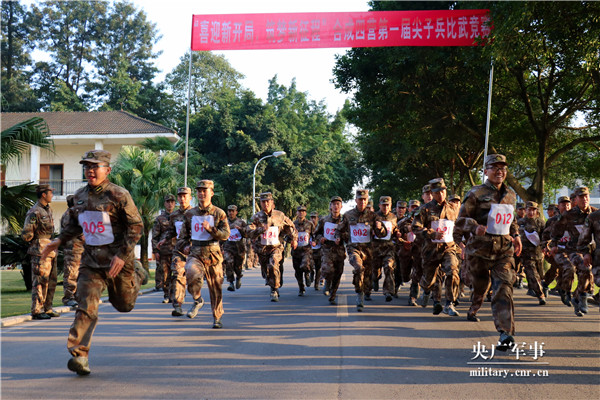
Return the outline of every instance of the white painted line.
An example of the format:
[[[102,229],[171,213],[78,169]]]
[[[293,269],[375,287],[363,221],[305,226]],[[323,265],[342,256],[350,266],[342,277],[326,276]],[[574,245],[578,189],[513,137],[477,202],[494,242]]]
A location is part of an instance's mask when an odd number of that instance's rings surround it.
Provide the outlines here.
[[[343,318],[344,317],[348,317],[348,308],[347,295],[340,295],[342,296],[337,296],[338,303],[337,308],[337,317]]]

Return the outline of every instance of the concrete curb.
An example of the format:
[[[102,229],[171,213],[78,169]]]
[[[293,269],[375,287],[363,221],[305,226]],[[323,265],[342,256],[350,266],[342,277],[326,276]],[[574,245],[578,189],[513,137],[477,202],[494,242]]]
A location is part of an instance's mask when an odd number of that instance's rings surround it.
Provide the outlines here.
[[[24,322],[33,320],[31,314],[25,314],[21,315],[3,318],[1,319],[0,328],[8,327],[23,323]],[[75,311],[75,309],[68,306],[62,306],[58,307],[55,307],[52,309],[62,315],[63,314],[71,311]],[[142,295],[155,292],[154,288],[147,288],[149,289],[144,289],[139,292],[139,295]],[[108,297],[101,297],[101,304],[108,301]]]

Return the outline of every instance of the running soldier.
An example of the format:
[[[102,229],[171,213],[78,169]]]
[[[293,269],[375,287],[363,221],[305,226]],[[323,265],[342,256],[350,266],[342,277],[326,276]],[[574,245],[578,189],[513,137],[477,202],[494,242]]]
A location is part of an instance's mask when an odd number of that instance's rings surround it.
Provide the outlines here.
[[[67,242],[63,249],[64,258],[63,277],[63,284],[64,294],[62,300],[63,304],[70,307],[75,307],[78,305],[76,298],[77,281],[83,250],[84,240],[83,233]],[[61,231],[65,227],[69,219],[70,208],[73,206],[73,196],[69,195],[67,198],[67,202],[68,208],[63,215],[61,219]]]
[[[583,255],[584,265],[587,267],[591,267],[595,285],[600,288],[600,211],[595,211],[587,217],[584,223],[583,229],[578,242],[578,249]],[[596,302],[598,305],[598,301],[596,298]]]
[[[110,182],[107,178],[111,171],[109,152],[102,150],[92,150],[84,154],[81,161],[88,184],[78,190],[74,195],[74,205],[68,222],[58,238],[51,242],[42,253],[42,260],[61,244],[83,233],[85,239],[84,250],[77,283],[78,300],[79,304],[75,314],[75,319],[70,329],[67,345],[72,357],[68,362],[68,369],[80,375],[88,375],[90,371],[88,358],[92,338],[98,319],[98,308],[103,291],[107,289],[110,303],[120,312],[129,312],[134,308],[140,287],[148,281],[148,273],[135,259],[134,249],[142,234],[143,222],[130,194],[127,190]]]
[[[243,239],[246,234],[245,232],[247,225],[245,221],[237,217],[237,205],[229,205],[227,212],[228,222],[230,229],[230,234],[228,240],[222,243],[223,255],[224,255],[226,276],[229,283],[227,291],[234,291],[241,288],[243,272],[242,269],[244,261],[245,251],[245,247]]]
[[[411,263],[404,263],[401,255],[406,251],[402,242],[403,240],[400,231],[400,226],[402,221],[405,217],[407,210],[407,202],[403,201],[398,201],[396,204],[396,213],[398,230],[399,234],[391,237],[394,243],[395,249],[395,258],[394,281],[395,284],[393,296],[398,299],[398,291],[401,285],[403,287],[404,282],[408,282],[410,278],[410,271]]]
[[[598,209],[589,205],[590,199],[588,187],[583,186],[575,189],[574,193],[577,198],[577,206],[560,216],[552,228],[551,252],[562,269],[563,277],[562,288],[564,292],[561,299],[565,305],[570,306],[571,298],[571,289],[576,272],[578,279],[577,287],[573,295],[573,303],[575,315],[582,316],[588,312],[587,295],[591,288],[592,275],[590,265],[585,265],[582,254],[577,250],[580,234],[583,230],[586,218]]]
[[[188,286],[188,290],[195,302],[187,313],[187,318],[194,318],[204,303],[201,296],[203,280],[206,279],[211,301],[212,314],[214,319],[213,328],[218,329],[223,327],[221,319],[223,314],[222,293],[223,269],[223,258],[219,242],[228,238],[230,234],[230,230],[225,212],[211,203],[214,192],[214,183],[210,180],[201,180],[196,184],[198,206],[185,212],[184,219],[177,244],[177,249],[184,254],[189,254],[185,266],[185,272]]]
[[[482,304],[491,278],[493,294],[491,300],[492,311],[496,330],[501,332],[497,349],[505,351],[515,342],[513,337],[515,330],[514,320],[513,285],[516,278],[513,254],[520,254],[522,246],[518,232],[518,226],[514,218],[515,193],[504,182],[507,175],[506,156],[498,154],[491,154],[486,157],[484,172],[487,178],[484,184],[473,187],[467,194],[460,210],[454,233],[454,242],[459,242],[465,233],[471,233],[465,249],[473,287],[472,302],[466,320],[478,321],[476,314]]]
[[[305,292],[305,286],[310,287],[312,283],[310,279],[312,251],[310,244],[311,239],[314,233],[314,227],[311,221],[307,220],[306,217],[307,212],[305,206],[299,206],[297,209],[297,218],[293,221],[298,237],[297,247],[291,251],[293,266],[295,272],[295,276],[298,283],[299,291],[298,296],[304,296]]]
[[[517,274],[517,278],[513,286],[515,288],[522,289],[523,285],[522,281],[526,276],[523,268],[523,264],[520,256],[514,256],[515,262],[515,267]],[[517,222],[521,219],[525,217],[526,209],[524,203],[516,203],[516,214],[515,219]],[[532,294],[531,293],[528,289],[528,294]]]
[[[538,217],[538,203],[529,200],[526,204],[526,213],[525,217],[518,220],[519,232],[523,246],[521,257],[529,288],[533,291],[538,300],[540,305],[546,305],[546,297],[544,293],[539,272],[540,266],[543,262],[543,254],[541,246],[541,238],[543,234],[544,226],[544,222]]]
[[[267,285],[271,287],[270,299],[274,302],[279,302],[280,272],[280,263],[283,257],[283,249],[282,240],[280,240],[280,235],[288,235],[291,239],[292,250],[296,248],[298,243],[298,238],[296,230],[292,221],[282,212],[274,209],[274,204],[271,192],[260,193],[260,198],[261,210],[252,217],[252,222],[247,228],[247,235],[252,239],[257,238],[255,250],[257,252],[261,266],[266,276]]]
[[[345,213],[344,217],[337,227],[335,234],[336,239],[340,239],[347,243],[346,249],[350,263],[353,267],[353,282],[357,296],[356,303],[357,307],[357,311],[362,312],[364,308],[364,299],[370,300],[370,293],[372,285],[372,248],[371,243],[373,234],[381,238],[386,236],[387,232],[385,227],[374,213],[367,209],[368,198],[368,190],[360,189],[356,191],[355,203],[357,204],[355,208]]]
[[[560,296],[563,297],[562,292],[562,272],[559,265],[551,254],[550,248],[552,228],[560,216],[571,209],[571,202],[569,196],[562,196],[558,198],[557,213],[546,221],[546,222],[542,236],[542,246],[546,261],[550,264],[550,268],[545,272],[542,282],[542,286],[545,297],[548,299],[549,291],[549,285],[556,279],[557,283],[555,288]]]
[[[417,306],[417,300],[419,293],[419,284],[422,274],[422,270],[420,246],[414,243],[417,239],[415,235],[412,231],[412,224],[415,214],[422,204],[417,200],[409,200],[409,212],[402,220],[398,222],[398,226],[401,236],[398,240],[402,245],[402,250],[399,257],[403,266],[403,270],[408,272],[411,283],[409,291],[409,295],[408,306]],[[418,241],[423,240],[419,238]]]
[[[322,263],[321,258],[321,243],[316,240],[313,235],[311,239],[312,259],[312,264],[313,268],[311,270],[311,280],[314,281],[314,289],[318,291],[320,289],[321,273],[321,267]],[[316,212],[312,212],[310,216],[311,222],[316,229],[319,221],[319,217]]]
[[[53,190],[47,183],[36,186],[36,192],[38,200],[27,213],[21,235],[22,239],[29,243],[27,254],[31,257],[32,279],[32,296],[31,315],[33,319],[48,319],[61,315],[52,309],[53,302],[57,281],[56,252],[45,252],[44,248],[50,243],[54,235],[54,224],[52,211],[49,205],[53,198]]]
[[[336,230],[338,226],[342,221],[344,217],[340,214],[342,207],[342,199],[338,196],[333,196],[330,201],[330,214],[322,218],[319,222],[315,231],[315,240],[322,245],[321,251],[322,257],[322,274],[325,279],[324,295],[329,296],[329,302],[333,305],[337,304],[336,298],[343,271],[346,255],[343,243],[340,238],[335,237]]]
[[[443,178],[437,178],[428,182],[432,192],[433,200],[423,205],[418,215],[416,215],[412,223],[412,229],[415,235],[423,237],[422,256],[423,273],[420,283],[424,293],[422,306],[426,306],[433,289],[438,288],[434,293],[433,315],[438,315],[441,311],[450,316],[460,316],[454,306],[459,294],[459,263],[456,251],[456,245],[453,238],[454,225],[459,211],[457,204],[446,201],[446,187]],[[446,300],[445,306],[441,306],[441,282],[437,283],[440,267],[445,277]]]
[[[165,238],[169,230],[170,224],[170,216],[175,207],[175,196],[167,194],[164,198],[164,210],[155,220],[152,230],[152,245],[154,256],[156,262],[155,283],[155,291],[163,290],[163,303],[167,303],[171,301],[171,293],[170,286],[172,278],[170,269],[173,253],[173,246],[171,241],[165,241],[159,248],[159,243]]]
[[[395,262],[395,246],[392,237],[397,238],[400,236],[397,226],[397,219],[396,214],[391,212],[392,197],[388,196],[381,196],[379,202],[379,209],[376,213],[377,217],[386,228],[387,232],[386,236],[382,238],[373,237],[373,289],[377,292],[382,269],[384,274],[383,293],[386,302],[392,301],[393,295],[396,291],[395,278],[395,269],[397,268]]]

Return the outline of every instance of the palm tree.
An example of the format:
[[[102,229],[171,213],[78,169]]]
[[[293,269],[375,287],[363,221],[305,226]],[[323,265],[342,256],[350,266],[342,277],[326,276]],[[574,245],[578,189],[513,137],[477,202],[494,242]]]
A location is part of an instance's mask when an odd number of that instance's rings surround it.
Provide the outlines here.
[[[130,193],[140,213],[144,224],[143,235],[140,241],[141,249],[141,261],[144,267],[148,270],[148,245],[149,235],[156,215],[163,205],[163,199],[166,194],[175,194],[177,186],[181,184],[183,180],[181,175],[177,173],[177,165],[179,161],[179,155],[171,150],[158,154],[150,150],[132,146],[123,146],[112,169],[111,180],[115,183],[126,188]]]

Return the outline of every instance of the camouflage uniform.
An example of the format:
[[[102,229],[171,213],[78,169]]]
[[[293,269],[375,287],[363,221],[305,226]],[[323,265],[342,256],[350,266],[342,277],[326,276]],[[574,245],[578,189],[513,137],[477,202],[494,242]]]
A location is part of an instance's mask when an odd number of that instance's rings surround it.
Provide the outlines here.
[[[321,250],[321,246],[320,242],[317,242],[314,236],[310,239],[316,243],[313,247],[311,242],[312,256],[312,264],[313,268],[311,270],[311,280],[314,281],[314,286],[315,290],[319,290],[319,287],[322,276],[321,271],[322,262],[321,259],[322,255]],[[313,212],[311,215],[311,221],[315,227],[315,230],[319,220],[317,212]],[[313,220],[313,216],[317,220],[315,221]]]
[[[450,231],[443,239],[436,240],[436,234],[445,230],[451,231],[449,227],[441,225],[443,221],[452,221],[447,223],[453,225],[458,215],[458,206],[448,201],[439,204],[436,200],[432,201],[422,206],[412,222],[412,229],[416,236],[423,238],[423,245],[421,249],[423,272],[420,282],[426,297],[436,286],[441,287],[441,282],[437,283],[438,275],[445,274],[446,306],[452,306],[458,297],[460,280],[459,273],[459,263],[456,251],[456,245]],[[438,314],[442,311],[441,304],[441,289],[434,290],[434,314]],[[443,179],[438,178],[429,182],[432,191],[446,190]]]
[[[542,286],[544,291],[547,291],[549,284],[556,279],[557,281],[556,287],[562,289],[562,275],[560,272],[560,267],[553,257],[547,251],[545,255],[545,259],[550,265],[550,267],[545,273],[542,280]],[[547,220],[543,231],[541,241],[542,249],[547,249],[551,241],[551,234],[553,226],[559,218],[560,214],[557,214]]]
[[[383,289],[383,294],[386,298],[386,301],[391,301],[393,295],[396,291],[395,280],[395,246],[392,237],[397,237],[398,233],[397,224],[397,218],[395,214],[390,211],[386,216],[379,209],[375,214],[382,223],[386,226],[387,234],[384,238],[373,237],[373,272],[372,277],[374,286],[380,278],[382,268],[384,276]],[[391,197],[383,195],[380,199],[380,204],[391,204]]]
[[[84,238],[82,234],[65,243],[63,250],[64,257],[63,278],[63,284],[64,294],[62,299],[63,305],[76,306],[76,297],[77,281],[84,245]],[[68,208],[63,215],[61,219],[61,230],[64,229],[69,218],[70,208]]]
[[[291,251],[293,267],[295,272],[295,277],[298,283],[300,296],[305,292],[305,286],[310,287],[311,283],[310,278],[312,251],[310,244],[311,239],[314,233],[314,227],[311,221],[307,219],[296,219],[293,223],[298,235],[298,244],[297,248]],[[306,211],[305,207],[302,206],[298,207],[298,211]]]
[[[515,267],[517,279],[513,285],[513,287],[517,288],[522,289],[523,287],[522,281],[526,276],[523,263],[520,255],[514,255]],[[514,217],[518,224],[519,219],[525,217],[519,213],[521,210],[525,210],[525,203],[517,203],[516,208],[517,212],[516,212]]]
[[[405,242],[406,244],[406,238],[403,233],[401,227],[406,217],[406,211],[403,216],[396,212],[398,234],[391,237],[394,244],[395,257],[394,280],[394,291],[393,296],[397,298],[399,287],[410,280],[410,270],[412,263],[412,259],[410,258],[410,254],[406,249]],[[407,208],[407,202],[403,201],[398,201],[396,205],[396,210],[400,207]],[[408,258],[406,255],[408,252]],[[408,260],[408,262],[404,261]]]
[[[594,282],[597,287],[600,287],[600,211],[595,211],[587,217],[584,223],[583,229],[578,241],[578,249],[583,255],[592,254],[592,271]]]
[[[188,291],[196,302],[201,298],[201,290],[204,278],[206,279],[211,301],[212,312],[215,322],[220,321],[223,311],[222,297],[223,265],[223,258],[220,247],[219,241],[228,239],[230,232],[226,212],[210,203],[207,207],[197,206],[185,212],[184,220],[177,243],[177,250],[183,253],[186,246],[192,245],[185,266],[185,272],[187,279]],[[197,188],[214,189],[213,181],[203,180],[197,183]],[[201,223],[207,219],[211,225],[211,229],[205,231]]]
[[[57,283],[57,270],[55,261],[56,253],[52,252],[50,256],[43,260],[40,257],[42,249],[48,244],[53,237],[54,229],[54,225],[52,211],[48,205],[44,206],[38,201],[34,205],[27,213],[21,235],[24,240],[30,244],[27,252],[31,259],[32,277],[32,297],[31,314],[34,316],[46,313],[52,311],[52,304]],[[48,186],[47,190],[51,190]]]
[[[473,187],[467,194],[459,212],[454,233],[455,242],[460,241],[464,232],[471,234],[469,238],[465,249],[473,287],[472,300],[469,315],[474,316],[481,307],[491,277],[493,294],[491,300],[492,310],[495,326],[498,331],[513,335],[515,330],[514,323],[513,284],[516,278],[514,267],[514,250],[512,237],[518,235],[518,227],[512,211],[501,221],[509,225],[509,234],[492,234],[488,231],[482,237],[474,234],[478,225],[486,226],[493,205],[498,204],[514,207],[516,200],[516,194],[503,182],[499,190],[487,180],[484,184]],[[490,160],[492,155],[487,155]]]
[[[543,264],[543,254],[541,246],[541,238],[543,234],[544,222],[539,218],[533,218],[525,217],[517,221],[519,228],[519,232],[523,246],[521,257],[529,288],[533,291],[538,299],[540,299],[540,304],[545,304],[545,296],[543,292],[539,270],[540,264]],[[527,202],[527,208],[537,208],[537,203],[531,202]]]
[[[163,290],[164,297],[165,301],[171,298],[171,290],[170,286],[172,278],[170,268],[173,255],[173,244],[171,240],[166,240],[159,248],[158,243],[164,239],[165,239],[170,228],[170,213],[163,211],[155,220],[152,230],[152,250],[154,254],[159,254],[159,260],[156,261],[155,286],[156,290]],[[171,196],[174,200],[174,196],[170,195]]]
[[[246,222],[239,218],[236,218],[232,220],[228,218],[228,225],[229,225],[231,233],[226,242],[222,242],[222,246],[225,263],[225,268],[227,280],[230,284],[229,290],[239,289],[241,286],[241,279],[243,275],[242,267],[244,262],[245,252],[244,238],[246,234],[245,230],[247,226]],[[234,281],[236,282],[235,287],[234,286]]]
[[[244,241],[246,252],[245,269],[247,270],[256,268],[259,264],[258,260],[258,256],[254,250],[254,245],[253,240],[249,239],[250,238],[245,238]]]
[[[261,210],[252,217],[252,223],[247,226],[247,235],[252,239],[257,239],[255,242],[255,250],[258,255],[260,264],[267,281],[267,285],[271,287],[272,292],[277,291],[280,286],[280,270],[279,265],[282,260],[283,244],[282,236],[286,234],[293,240],[297,240],[297,234],[293,223],[283,212],[276,210],[272,210],[270,215]],[[271,193],[261,193],[261,200],[273,199]],[[266,226],[268,231],[264,230]]]

